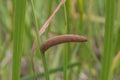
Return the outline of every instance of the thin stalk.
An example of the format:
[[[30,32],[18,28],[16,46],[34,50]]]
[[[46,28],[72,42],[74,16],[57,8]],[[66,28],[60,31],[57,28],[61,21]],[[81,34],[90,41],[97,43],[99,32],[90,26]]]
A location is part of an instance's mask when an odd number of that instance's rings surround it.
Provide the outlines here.
[[[63,66],[60,67],[55,69],[53,69],[49,71],[50,73],[50,75],[57,73],[55,72],[63,71]],[[24,77],[20,80],[33,80],[35,76],[34,75],[31,75],[29,76]],[[79,65],[79,62],[77,62],[73,64],[69,64],[67,67],[67,69],[70,69]],[[37,76],[41,78],[45,76],[45,73],[39,73]]]
[[[49,72],[46,61],[45,54],[44,53],[40,54],[42,55],[43,64],[45,72],[46,80],[49,80]]]
[[[63,77],[64,79],[62,80],[67,80],[67,63],[68,65],[67,58],[68,60],[67,56],[68,57],[67,55],[68,51],[67,53],[68,48],[67,50],[67,44],[65,44],[64,47],[65,47],[64,52],[62,55],[63,55],[63,70],[64,76]]]
[[[70,0],[66,0],[66,2],[64,4],[64,9],[65,21],[66,26],[65,33],[69,34],[70,32]]]
[[[112,52],[113,48],[113,37],[114,23],[114,6],[115,0],[106,0],[106,16],[105,31],[105,36],[104,45],[104,49],[102,61],[102,69],[101,73],[100,80],[111,80],[110,76],[109,75],[110,69],[111,63],[112,65],[113,55],[113,50]]]
[[[35,10],[33,0],[31,0],[32,11],[33,11],[35,23],[36,31],[37,38],[38,40],[38,44],[40,45],[39,32],[39,28],[36,15],[35,14]]]
[[[34,8],[33,0],[31,0],[32,9],[34,14],[35,24],[36,25],[36,35],[37,35],[38,45],[37,45],[39,49],[39,45],[40,45],[40,39],[39,39],[39,28],[38,28],[38,22],[37,22],[37,19],[35,14],[35,8]],[[40,54],[42,59],[43,66],[45,71],[45,77],[46,77],[46,80],[49,80],[49,71],[48,71],[47,64],[46,64],[45,55],[39,51]],[[35,71],[34,71],[35,76],[36,76]],[[34,68],[34,64],[33,64],[33,68]],[[33,57],[33,54],[32,57]],[[33,62],[32,62],[33,63]],[[33,69],[34,70],[34,69]],[[36,79],[37,79],[37,78]]]
[[[24,28],[25,24],[24,26],[25,19],[25,15],[26,5],[26,0],[15,0],[14,9],[15,13],[14,11],[14,21],[13,36],[13,51],[12,66],[12,80],[20,80],[20,73],[21,63],[21,59],[23,47],[23,36]],[[22,3],[22,7],[21,5]]]
[[[82,34],[83,30],[83,0],[77,0],[78,6],[80,17],[80,24],[78,28],[77,26],[77,30],[78,32],[76,33],[81,34]]]
[[[35,13],[34,5],[33,0],[31,0],[32,11],[33,11],[35,21],[36,33],[39,46],[40,45],[39,32],[37,19]],[[32,61],[31,59],[32,63],[32,66],[33,72],[35,76],[35,80],[37,80],[36,74],[37,75],[35,71],[34,64],[33,56],[35,56],[33,54],[35,53],[32,53]],[[38,44],[37,46],[39,47]],[[40,53],[40,52],[39,51],[39,53]]]
[[[64,80],[68,80],[67,77],[67,71],[68,59],[68,55],[70,48],[70,47],[69,43],[68,43],[64,45],[65,48],[64,49],[65,53],[63,55],[63,65],[65,66],[63,66]],[[65,29],[65,33],[69,34],[70,32],[69,20],[68,13],[70,12],[66,11],[69,9],[67,8],[69,5],[68,6],[69,2],[68,0],[64,3],[64,8],[65,22],[65,27],[66,25]]]
[[[80,35],[84,33],[82,33],[83,31],[83,0],[77,0],[79,12],[80,16],[79,21],[80,19],[80,24],[77,28],[77,33]],[[79,80],[79,74],[81,69],[81,65],[79,65],[78,68],[77,75],[77,79]],[[77,48],[79,51],[80,47],[80,44],[78,44]],[[79,59],[78,59],[79,61],[81,60]]]
[[[68,18],[66,5],[67,1],[64,3],[64,10],[65,22],[65,27],[66,25],[65,29],[65,33],[69,33],[69,25]]]

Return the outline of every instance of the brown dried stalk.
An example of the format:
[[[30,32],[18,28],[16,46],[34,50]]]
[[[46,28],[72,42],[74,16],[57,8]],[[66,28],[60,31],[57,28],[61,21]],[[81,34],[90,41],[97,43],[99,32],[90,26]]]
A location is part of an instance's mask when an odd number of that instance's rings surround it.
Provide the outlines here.
[[[43,34],[49,25],[53,18],[61,7],[65,2],[67,0],[61,0],[61,1],[54,11],[48,19],[41,28],[39,32],[40,36]],[[34,40],[34,42],[32,48],[32,52],[33,54],[36,47],[37,41],[37,36]]]
[[[40,51],[44,53],[47,49],[51,47],[62,43],[71,42],[86,42],[87,40],[87,38],[86,37],[77,35],[70,34],[66,35],[68,34],[65,35],[57,36],[53,38],[51,38],[47,40],[44,42],[43,43],[40,48]]]
[[[52,14],[45,23],[40,30],[39,33],[41,36],[45,31],[46,29],[49,25],[53,18],[56,14],[63,4],[64,4],[65,0],[61,0],[61,1]]]

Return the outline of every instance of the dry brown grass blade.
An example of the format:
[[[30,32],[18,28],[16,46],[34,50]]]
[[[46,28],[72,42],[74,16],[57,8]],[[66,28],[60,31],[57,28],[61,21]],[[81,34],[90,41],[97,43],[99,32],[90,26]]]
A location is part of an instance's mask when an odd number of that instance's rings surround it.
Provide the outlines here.
[[[42,35],[45,31],[49,25],[53,18],[61,7],[64,3],[66,0],[61,0],[61,1],[52,14],[41,28],[39,32],[40,35]],[[32,49],[32,54],[33,54],[36,47],[37,41],[37,37],[36,37],[33,44]]]
[[[52,20],[53,18],[56,14],[63,4],[64,4],[65,0],[61,0],[61,1],[52,14],[45,23],[40,30],[39,33],[41,36],[43,34],[48,26]]]

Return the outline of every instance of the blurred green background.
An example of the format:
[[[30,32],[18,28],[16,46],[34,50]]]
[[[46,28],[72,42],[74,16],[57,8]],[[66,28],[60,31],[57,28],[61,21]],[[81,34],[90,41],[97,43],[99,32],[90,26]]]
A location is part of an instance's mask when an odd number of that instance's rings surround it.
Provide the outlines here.
[[[66,4],[68,24],[69,28],[67,33],[70,34],[76,34],[80,35],[85,36],[88,38],[88,42],[84,43],[70,43],[69,53],[68,58],[69,67],[68,72],[68,80],[99,80],[99,77],[101,69],[101,59],[103,51],[104,42],[104,38],[105,16],[105,0],[69,0],[69,2],[67,6]],[[12,56],[13,50],[12,52],[13,42],[13,15],[12,0],[0,0],[0,80],[11,80],[12,72]],[[23,31],[24,35],[22,59],[21,64],[21,80],[33,80],[34,72],[33,74],[32,68],[31,57],[31,53],[33,42],[36,36],[35,29],[35,23],[31,5],[30,0],[27,0],[27,5],[25,19],[25,31]],[[119,10],[120,4],[120,0],[115,0],[115,4],[114,33],[113,44],[114,42],[114,57],[111,69],[111,72],[113,75],[114,80],[120,80],[120,51],[119,53],[120,45],[120,8]],[[62,53],[64,53],[64,45],[62,44],[63,45],[56,46],[49,49],[46,53],[46,58],[48,66],[49,69],[53,71],[50,72],[50,80],[62,80],[63,76],[62,69],[63,66],[62,61]],[[50,16],[57,6],[59,4],[60,0],[34,0],[34,5],[39,28],[40,29],[41,27]],[[65,34],[65,26],[66,22],[65,21],[65,17],[64,6],[62,6],[52,20],[52,21],[49,26],[49,27],[41,37],[41,43],[49,38],[53,37],[54,36]],[[39,78],[44,79],[43,75],[39,73],[44,72],[40,54],[36,54],[38,53],[38,48],[34,57],[35,72],[39,75]]]

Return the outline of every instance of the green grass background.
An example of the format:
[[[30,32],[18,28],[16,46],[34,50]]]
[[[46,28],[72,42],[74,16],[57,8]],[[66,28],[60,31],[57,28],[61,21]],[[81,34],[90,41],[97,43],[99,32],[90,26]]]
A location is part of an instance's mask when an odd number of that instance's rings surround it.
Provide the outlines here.
[[[120,0],[66,0],[66,2],[59,10],[52,20],[49,26],[43,35],[39,37],[38,32],[41,27],[50,16],[60,2],[62,0],[19,0],[21,1],[15,0],[0,0],[0,80],[34,80],[34,75],[37,75],[38,80],[42,80],[45,76],[48,79],[45,80],[86,80],[84,79],[93,80],[120,80],[120,64],[119,60],[120,60],[119,54],[120,46],[120,22],[119,24],[120,18]],[[89,40],[85,43],[75,43],[63,44],[51,48],[45,52],[45,55],[41,55],[41,53],[39,50],[41,43],[49,38],[59,35],[63,35],[64,34],[76,34],[86,36]],[[33,73],[31,59],[31,54],[33,42],[35,37],[39,38],[37,48],[36,48],[34,57],[35,73]],[[31,5],[31,1],[33,1],[33,5]],[[45,73],[43,72],[45,67]],[[47,67],[49,71],[48,74]]]

